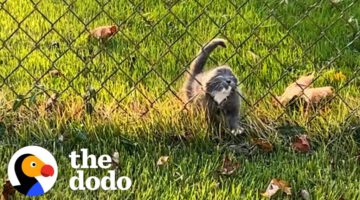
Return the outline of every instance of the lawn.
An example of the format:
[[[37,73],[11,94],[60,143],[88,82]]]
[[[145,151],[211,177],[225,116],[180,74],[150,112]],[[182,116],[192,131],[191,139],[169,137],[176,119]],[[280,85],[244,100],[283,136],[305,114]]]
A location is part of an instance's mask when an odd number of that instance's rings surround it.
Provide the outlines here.
[[[278,194],[274,199],[301,199],[298,193],[303,189],[307,190],[313,199],[360,199],[359,161],[360,127],[360,26],[360,3],[356,0],[289,1],[285,0],[248,1],[238,0],[196,1],[154,0],[148,1],[128,0],[2,0],[0,10],[0,123],[0,178],[6,177],[7,164],[12,154],[21,147],[28,145],[39,145],[54,153],[59,166],[59,176],[55,187],[41,199],[259,199],[273,177],[288,181],[292,188],[292,195]],[[238,77],[243,95],[242,122],[245,129],[245,136],[219,139],[209,133],[203,115],[186,111],[179,91],[184,80],[185,71],[201,46],[216,36],[228,40],[227,48],[214,51],[207,65],[212,66],[227,63]],[[119,174],[128,176],[134,181],[130,191],[116,191],[74,192],[69,189],[69,179],[76,171],[70,167],[68,155],[72,151],[87,147],[91,153],[98,155],[119,152],[120,162],[117,170]],[[275,106],[272,102],[274,97],[281,94],[288,85],[302,75],[312,73],[316,76],[313,86],[333,86],[337,95],[318,110],[307,112],[300,108]],[[119,27],[119,32],[104,44],[88,39],[89,31],[95,27],[116,23]],[[295,152],[291,147],[291,142],[299,133],[308,135],[312,149],[306,153]],[[218,172],[225,156],[240,164],[238,169],[230,175],[222,175]],[[274,149],[270,152],[263,151],[252,143],[257,137],[272,143]],[[239,152],[229,147],[241,144],[252,148],[251,152]],[[156,166],[157,159],[164,154],[169,156],[169,162],[164,166]],[[87,175],[104,175],[106,170],[88,170]]]

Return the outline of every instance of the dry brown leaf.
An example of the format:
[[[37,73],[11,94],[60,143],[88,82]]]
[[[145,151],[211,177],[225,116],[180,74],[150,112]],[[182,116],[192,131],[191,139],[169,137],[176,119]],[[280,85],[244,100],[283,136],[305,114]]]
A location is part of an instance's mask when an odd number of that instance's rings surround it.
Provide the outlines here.
[[[265,192],[260,194],[265,197],[270,198],[277,193],[277,192],[280,188],[279,186],[273,183],[273,179],[268,186]]]
[[[292,83],[285,89],[284,93],[280,96],[276,97],[277,101],[275,99],[274,101],[275,105],[278,105],[279,103],[284,106],[285,106],[292,100],[296,97],[298,97],[302,96],[304,89],[309,87],[312,82],[314,79],[314,72],[313,74],[306,76],[302,76],[293,83]]]
[[[158,159],[157,164],[157,166],[162,166],[168,163],[169,157],[170,156],[162,156]]]
[[[98,39],[107,39],[115,34],[118,30],[117,26],[115,25],[110,25],[108,26],[101,26],[94,29],[90,31],[90,35]]]
[[[14,196],[16,191],[7,178],[5,182],[3,185],[2,189],[2,193],[1,200],[7,200],[16,198]]]
[[[318,103],[323,99],[325,99],[334,96],[334,92],[332,87],[331,86],[327,86],[325,87],[309,88],[304,90],[304,94],[302,96],[303,99],[309,104],[313,105]]]
[[[55,93],[54,94],[53,93],[47,101],[45,106],[45,110],[47,111],[51,111],[54,107],[57,101],[57,97],[58,95],[59,94]]]
[[[292,144],[292,148],[297,151],[302,152],[304,153],[309,151],[310,149],[310,143],[309,143],[307,135],[298,135],[300,136],[296,136]]]
[[[234,173],[240,166],[240,164],[236,162],[231,161],[227,155],[226,155],[223,160],[223,163],[220,169],[219,170],[220,174],[225,175],[230,175]]]
[[[291,188],[288,182],[287,182],[283,180],[277,179],[278,181],[278,183],[280,187],[280,189],[288,195],[291,195]]]
[[[258,138],[259,139],[254,139],[253,143],[256,145],[262,150],[266,152],[270,152],[273,151],[273,145],[268,141],[264,139]]]
[[[262,195],[262,196],[270,198],[278,192],[278,190],[280,190],[284,192],[288,195],[291,195],[291,188],[289,184],[285,181],[280,179],[272,179],[265,192],[260,194]]]

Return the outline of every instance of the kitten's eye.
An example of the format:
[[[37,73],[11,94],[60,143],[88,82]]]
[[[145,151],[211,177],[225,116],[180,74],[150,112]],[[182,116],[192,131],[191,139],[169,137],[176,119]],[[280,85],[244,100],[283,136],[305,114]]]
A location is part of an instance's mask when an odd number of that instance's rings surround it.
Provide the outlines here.
[[[36,163],[34,162],[32,162],[30,163],[31,167],[36,167]]]
[[[223,79],[221,78],[225,78],[221,75],[217,75],[216,78]]]

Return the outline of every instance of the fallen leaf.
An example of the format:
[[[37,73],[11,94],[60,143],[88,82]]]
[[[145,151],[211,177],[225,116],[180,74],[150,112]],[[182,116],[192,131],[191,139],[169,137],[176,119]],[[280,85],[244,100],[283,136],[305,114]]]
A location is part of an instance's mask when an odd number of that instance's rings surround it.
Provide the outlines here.
[[[301,195],[302,199],[306,200],[310,200],[311,199],[310,196],[309,192],[307,190],[303,189],[300,191],[300,197]]]
[[[53,93],[47,101],[45,106],[45,110],[47,111],[51,111],[54,107],[57,101],[57,97],[58,95],[59,94],[55,93],[54,94]]]
[[[280,179],[272,179],[265,192],[260,194],[262,195],[262,196],[270,198],[274,195],[280,190],[288,195],[291,195],[291,188],[289,184],[285,181]]]
[[[14,196],[16,191],[7,178],[5,182],[3,185],[1,200],[5,200],[14,199],[16,198]]]
[[[231,161],[227,155],[226,155],[223,160],[223,163],[220,169],[219,170],[220,174],[225,175],[230,175],[234,173],[240,166],[240,164],[236,162]]]
[[[279,187],[280,187],[280,189],[288,195],[291,195],[291,188],[288,182],[285,181],[280,179],[277,179]]]
[[[329,98],[334,96],[334,92],[332,87],[328,86],[324,87],[310,88],[304,90],[304,94],[301,97],[309,104],[314,105],[318,103],[323,99]]]
[[[297,151],[302,152],[304,153],[309,151],[310,149],[310,145],[308,140],[308,136],[306,135],[298,135],[300,136],[296,136],[292,144],[292,148]]]
[[[273,151],[273,145],[268,141],[264,139],[259,138],[257,139],[256,139],[252,142],[256,145],[262,150],[266,152],[270,152]]]
[[[170,156],[162,156],[158,159],[157,164],[157,166],[162,166],[168,163],[169,157]]]
[[[277,192],[280,188],[279,186],[273,183],[273,179],[268,186],[265,192],[260,194],[265,197],[270,198],[277,193]]]
[[[284,106],[285,106],[295,98],[298,97],[302,96],[304,90],[309,87],[312,82],[314,79],[314,72],[313,74],[306,76],[302,76],[299,78],[293,83],[292,83],[287,87],[282,95],[275,98],[273,102],[275,105],[279,105],[279,103]]]
[[[59,71],[55,69],[50,71],[49,70],[49,74],[54,77],[57,77],[62,76],[62,73]]]
[[[101,26],[94,29],[90,31],[90,35],[98,39],[107,39],[115,34],[118,30],[117,26],[115,25],[110,25],[108,26]]]

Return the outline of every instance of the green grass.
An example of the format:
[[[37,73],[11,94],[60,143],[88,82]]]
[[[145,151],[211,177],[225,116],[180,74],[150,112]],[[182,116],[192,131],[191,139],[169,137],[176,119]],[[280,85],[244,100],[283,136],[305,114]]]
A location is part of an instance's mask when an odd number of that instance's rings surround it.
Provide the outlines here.
[[[167,1],[168,5],[154,1],[102,1],[84,1],[36,0],[36,10],[31,0],[9,0],[3,1],[0,11],[0,130],[0,177],[6,177],[6,165],[12,153],[24,145],[38,144],[54,152],[60,167],[59,178],[55,187],[44,198],[64,199],[104,198],[115,199],[231,199],[258,199],[272,178],[281,178],[290,182],[293,189],[293,199],[298,199],[297,192],[306,188],[314,199],[358,199],[360,195],[359,189],[359,169],[356,157],[359,150],[360,136],[360,81],[359,77],[360,55],[359,26],[356,21],[360,16],[360,2],[345,0],[333,5],[330,1],[289,1],[288,4],[273,0],[261,1],[237,1],[236,6],[225,0],[210,2],[201,0],[200,5],[194,1]],[[231,66],[240,80],[245,99],[242,110],[247,137],[233,138],[218,142],[207,131],[203,116],[190,114],[183,111],[183,103],[173,93],[178,94],[183,81],[183,73],[202,45],[215,37],[228,39],[228,48],[215,50],[207,66],[226,63]],[[73,150],[88,147],[93,154],[120,152],[120,174],[129,176],[134,182],[133,188],[125,192],[71,192],[68,188],[68,180],[75,171],[70,168],[67,155]],[[323,109],[305,114],[302,110],[276,107],[272,106],[272,96],[280,95],[286,86],[300,76],[314,71],[317,77],[314,86],[333,85],[338,96]],[[275,145],[275,151],[271,153],[257,151],[251,156],[235,154],[225,148],[230,144],[242,143],[254,137],[266,138]],[[88,30],[100,25],[113,24],[120,24],[120,32],[103,47],[87,42]],[[294,153],[290,146],[291,137],[304,132],[311,137],[312,152],[308,154]],[[241,163],[240,169],[230,177],[218,176],[216,172],[226,153]],[[90,87],[96,90],[96,101],[91,101],[95,111],[90,115],[85,113],[83,98]],[[44,108],[47,100],[52,93],[60,93],[55,110],[49,114]],[[19,94],[29,98],[40,92],[34,103],[27,99],[17,111],[11,109]],[[170,155],[170,164],[162,168],[156,167],[156,160],[162,155]],[[181,142],[175,139],[177,135],[189,134],[196,135],[192,140]],[[64,76],[53,77],[48,74],[49,69],[58,69]],[[57,138],[61,134],[67,135],[64,142],[59,142]],[[336,78],[337,73],[343,73],[346,78],[342,80]],[[53,47],[52,42],[59,42],[59,48]],[[89,171],[99,176],[102,171]],[[170,14],[168,7],[173,4]],[[288,198],[280,195],[278,199]]]

